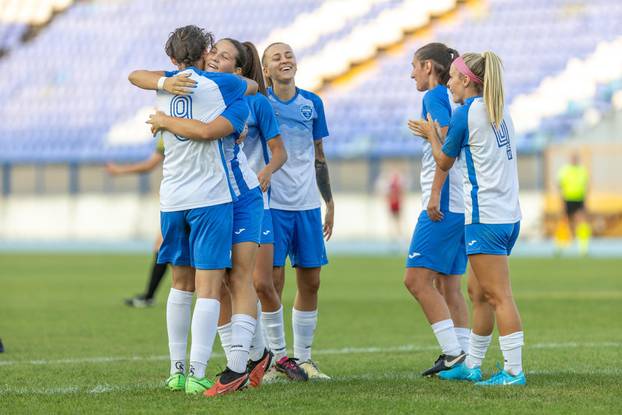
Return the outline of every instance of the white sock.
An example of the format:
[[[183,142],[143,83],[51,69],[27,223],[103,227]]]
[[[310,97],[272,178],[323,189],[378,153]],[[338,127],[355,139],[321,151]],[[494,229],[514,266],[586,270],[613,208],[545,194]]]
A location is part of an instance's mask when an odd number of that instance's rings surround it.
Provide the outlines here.
[[[171,288],[167,301],[166,316],[170,358],[171,362],[170,375],[180,372],[185,373],[185,367],[187,347],[187,340],[191,319],[191,308],[193,297],[193,292],[187,292]]]
[[[468,354],[469,350],[470,329],[466,328],[458,327],[454,327],[454,331],[458,340],[459,343],[462,349],[462,351]]]
[[[230,355],[227,362],[227,366],[233,371],[239,373],[245,372],[249,358],[249,353],[250,347],[256,327],[256,319],[249,315],[243,314],[233,314],[231,321],[232,331],[231,342],[232,340]]]
[[[231,322],[226,324],[218,327],[218,332],[221,344],[227,360],[228,362],[229,358],[231,345],[232,327]]]
[[[264,352],[266,348],[265,343],[263,330],[261,322],[262,309],[261,308],[261,304],[258,300],[257,305],[257,315],[255,332],[251,343],[249,359],[253,361],[258,361],[262,357]]]
[[[262,311],[262,315],[263,325],[270,349],[274,354],[277,361],[288,354],[287,353],[284,330],[283,311],[282,305],[277,311],[271,312]]]
[[[192,321],[192,340],[190,354],[190,374],[200,379],[205,377],[205,370],[212,353],[213,343],[215,339],[220,309],[220,301],[208,298],[200,298],[196,300]]]
[[[452,319],[446,319],[430,325],[442,350],[442,353],[447,355],[454,356],[459,355],[462,349],[455,333]]]
[[[317,310],[309,311],[300,311],[292,308],[292,318],[294,337],[294,357],[302,362],[306,361],[311,359],[311,351],[314,334],[317,324],[317,319],[318,315]]]
[[[521,331],[504,336],[499,336],[499,341],[501,350],[504,357],[504,370],[512,375],[516,376],[522,372],[522,347],[524,344],[524,333]]]
[[[485,336],[481,336],[471,332],[470,336],[469,345],[469,351],[465,363],[468,368],[473,368],[481,366],[488,348],[490,344],[492,339],[492,335]]]

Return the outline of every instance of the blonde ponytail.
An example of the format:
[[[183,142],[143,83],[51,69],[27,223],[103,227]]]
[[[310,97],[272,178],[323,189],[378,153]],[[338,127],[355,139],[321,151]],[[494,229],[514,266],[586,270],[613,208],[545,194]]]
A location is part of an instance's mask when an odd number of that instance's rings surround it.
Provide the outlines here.
[[[503,119],[504,105],[504,94],[502,78],[502,63],[499,57],[491,51],[487,51],[481,54],[466,53],[462,56],[465,63],[468,67],[479,79],[483,80],[483,89],[481,84],[476,84],[478,92],[482,93],[487,110],[490,122],[498,127]]]
[[[504,92],[502,78],[502,62],[497,55],[490,51],[486,51],[482,55],[485,61],[484,63],[485,71],[483,78],[483,98],[486,105],[490,121],[497,127],[500,125],[503,118],[504,106]]]

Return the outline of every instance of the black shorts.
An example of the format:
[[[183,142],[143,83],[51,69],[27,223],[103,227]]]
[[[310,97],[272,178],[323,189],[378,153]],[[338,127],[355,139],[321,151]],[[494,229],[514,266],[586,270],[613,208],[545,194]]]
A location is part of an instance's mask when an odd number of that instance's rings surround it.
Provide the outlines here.
[[[584,201],[565,201],[565,205],[566,213],[569,216],[573,216],[577,211],[585,209],[584,208]]]

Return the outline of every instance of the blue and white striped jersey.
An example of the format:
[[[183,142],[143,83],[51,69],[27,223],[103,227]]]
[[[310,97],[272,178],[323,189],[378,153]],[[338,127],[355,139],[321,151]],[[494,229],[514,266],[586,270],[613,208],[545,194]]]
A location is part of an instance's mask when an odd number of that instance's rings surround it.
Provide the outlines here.
[[[521,219],[521,213],[519,201],[519,190],[513,122],[507,110],[499,127],[494,127],[490,121],[482,96],[468,98],[463,105],[454,111],[442,151],[449,157],[460,157],[463,173],[465,209],[465,224],[504,224],[515,223]]]
[[[428,113],[438,122],[441,127],[447,127],[450,122],[452,112],[452,108],[448,89],[443,85],[439,84],[434,88],[426,92],[423,99],[422,114],[422,119],[426,120]],[[447,178],[441,191],[440,204],[440,208],[442,212],[464,213],[463,181],[461,167],[456,163],[450,170]],[[422,165],[420,177],[422,196],[422,210],[427,209],[436,168],[436,163],[434,159],[429,141],[425,140],[422,147]]]
[[[221,140],[209,141],[193,141],[164,130],[161,135],[164,141],[165,155],[160,193],[160,207],[163,212],[179,211],[231,202],[234,197],[230,183]],[[183,71],[166,72],[166,76],[173,76],[181,72],[188,72],[197,83],[194,94],[187,96],[172,95],[164,91],[157,91],[157,108],[169,115],[184,118],[195,119],[205,122],[212,121],[222,114],[231,122],[236,131],[242,131],[248,114],[247,106],[242,99],[247,87],[246,82],[239,77],[231,74],[209,73],[190,67]],[[223,111],[235,103],[237,110],[224,115]]]

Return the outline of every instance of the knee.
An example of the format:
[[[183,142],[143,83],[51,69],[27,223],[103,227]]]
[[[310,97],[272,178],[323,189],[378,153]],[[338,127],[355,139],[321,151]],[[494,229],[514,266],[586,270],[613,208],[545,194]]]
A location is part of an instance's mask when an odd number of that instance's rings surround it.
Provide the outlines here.
[[[451,290],[453,291],[448,291],[444,292],[444,297],[446,302],[450,307],[459,305],[463,303],[464,302],[464,298],[461,291],[457,290]]]
[[[471,301],[474,305],[485,303],[488,303],[488,299],[486,295],[483,290],[479,289],[480,288],[477,289],[469,285],[467,291],[468,291],[468,295]]]
[[[258,296],[261,298],[271,298],[276,295],[276,289],[274,283],[269,279],[260,278],[254,281],[254,286]]]
[[[304,281],[304,283],[299,283],[298,288],[299,291],[303,294],[316,295],[319,290],[320,286],[320,282],[319,277],[318,279],[309,281]]]
[[[422,279],[417,277],[415,274],[407,273],[404,279],[404,284],[410,293],[418,300],[425,296],[425,294],[431,287],[426,284],[426,281]]]

